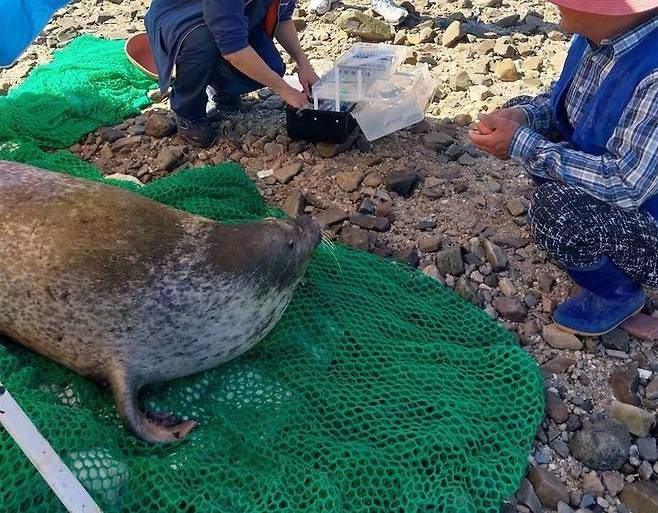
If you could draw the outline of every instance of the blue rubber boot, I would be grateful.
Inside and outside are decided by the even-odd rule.
[[[578,294],[562,303],[555,311],[553,316],[554,322],[572,333],[589,336],[597,336],[607,333],[615,328],[628,318],[641,310],[645,302],[645,293],[641,285],[621,272],[617,266],[605,256],[600,262],[587,269],[568,269],[569,275],[582,289]]]

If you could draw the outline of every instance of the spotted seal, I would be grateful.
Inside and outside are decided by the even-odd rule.
[[[234,225],[222,224],[169,207],[123,189],[17,163],[0,161],[0,332],[80,374],[109,384],[122,419],[135,434],[148,442],[168,442],[186,436],[196,424],[190,421],[169,425],[139,410],[136,394],[143,385],[190,375],[225,363],[250,349],[272,329],[284,312],[320,238],[319,224],[309,218],[270,220]]]

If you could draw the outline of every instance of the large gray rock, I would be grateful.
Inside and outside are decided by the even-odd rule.
[[[617,470],[628,460],[631,442],[631,438],[625,426],[620,422],[613,420],[603,420],[595,423],[576,434],[570,443],[570,449],[574,457],[592,469],[597,470]]]

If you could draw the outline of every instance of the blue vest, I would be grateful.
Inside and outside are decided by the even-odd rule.
[[[631,50],[615,63],[607,76],[597,90],[579,120],[577,126],[573,127],[568,119],[565,104],[567,93],[589,44],[586,37],[576,36],[569,50],[562,74],[552,92],[552,114],[553,122],[566,141],[570,142],[576,149],[594,155],[602,155],[607,152],[606,145],[619,123],[624,110],[630,102],[639,83],[651,73],[658,69],[658,30],[654,30]],[[658,220],[658,196],[654,196],[645,202],[643,206]]]

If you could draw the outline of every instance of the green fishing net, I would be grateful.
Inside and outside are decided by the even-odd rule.
[[[338,245],[321,245],[284,316],[268,337],[241,358],[208,372],[146,388],[141,395],[145,408],[199,421],[198,427],[187,439],[168,446],[149,445],[132,436],[119,421],[109,392],[48,360],[6,340],[0,346],[0,379],[106,513],[259,513],[263,512],[446,513],[494,513],[519,486],[537,425],[543,417],[543,388],[538,368],[508,333],[478,309],[413,268]],[[84,61],[90,54],[103,53],[102,76],[114,77],[109,92],[103,80],[95,80],[94,102],[85,97],[88,88],[68,84],[88,82],[98,70],[91,65],[68,69],[66,77],[46,89],[58,99],[51,104],[74,116],[50,114],[43,121],[57,126],[37,127],[0,140],[0,158],[17,160],[95,180],[103,180],[97,169],[65,152],[43,152],[43,146],[64,146],[98,124],[117,122],[117,112],[130,113],[142,102],[151,83],[126,68],[120,45],[86,37],[75,41],[56,56],[55,63],[36,70],[20,89],[38,94],[39,80],[64,61]],[[160,202],[224,222],[249,221],[277,213],[265,205],[254,185],[237,165],[226,164],[181,172],[140,187],[124,182],[114,182]],[[7,433],[0,429],[0,512],[63,513],[62,506]],[[13,92],[13,117],[32,107]],[[3,116],[0,133],[15,130]],[[111,102],[111,109],[97,104],[100,100]],[[90,108],[90,123],[81,122]]]

